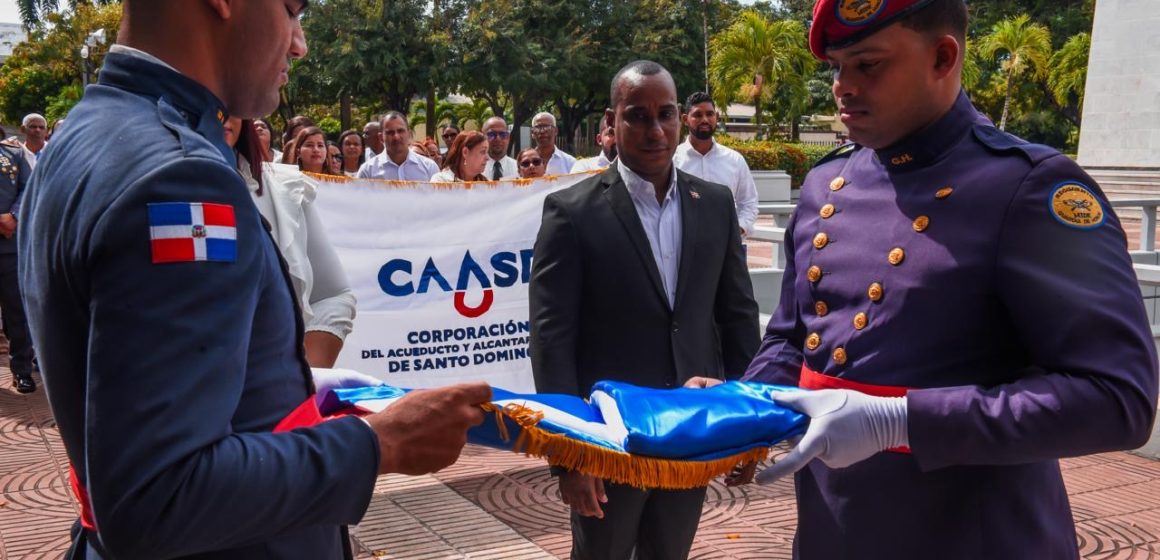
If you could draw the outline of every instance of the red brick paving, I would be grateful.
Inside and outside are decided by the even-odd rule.
[[[496,558],[515,559],[566,558],[570,545],[567,510],[559,500],[556,485],[541,462],[508,453],[469,447],[457,464],[431,477],[381,477],[366,518],[354,531],[361,558]],[[78,512],[67,490],[64,452],[42,391],[28,397],[14,393],[8,371],[0,367],[0,560],[60,558],[68,544],[67,532]],[[1064,475],[1072,501],[1083,558],[1097,559],[1160,559],[1160,463],[1123,452],[1064,460]],[[711,486],[691,558],[700,559],[788,559],[796,520],[792,484],[784,481],[768,487],[727,488],[717,483]]]

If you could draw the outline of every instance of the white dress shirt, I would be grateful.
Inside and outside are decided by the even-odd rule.
[[[453,171],[449,169],[444,169],[429,178],[430,182],[454,182],[459,181],[456,177]]]
[[[723,185],[729,188],[733,195],[738,216],[738,223],[745,232],[751,232],[758,216],[758,196],[754,180],[744,157],[736,151],[715,142],[709,152],[703,155],[687,140],[678,147],[674,156],[674,163],[681,170],[706,181]]]
[[[611,161],[606,156],[602,150],[599,155],[595,157],[578,160],[571,169],[571,173],[577,173],[605,169],[611,165]]]
[[[493,159],[489,156],[483,175],[490,181],[497,180],[494,176],[494,170],[496,162],[500,163],[501,175],[498,180],[504,180],[518,178],[518,165],[515,159],[505,155],[499,160]]]
[[[427,182],[440,171],[435,162],[408,149],[407,158],[402,165],[395,164],[390,158],[386,151],[365,162],[359,170],[357,177],[362,178],[393,180],[403,180]]]
[[[298,297],[306,332],[326,332],[344,340],[351,331],[356,311],[356,299],[344,269],[313,206],[317,190],[316,181],[304,175],[295,165],[263,163],[263,195],[257,196],[257,183],[251,175],[249,166],[244,157],[239,157],[239,171],[246,182],[258,210],[271,226],[271,235],[286,263],[291,282]]]
[[[557,147],[554,151],[552,155],[546,163],[546,175],[562,175],[570,173],[577,159],[571,155],[564,152]]]
[[[662,203],[657,203],[656,190],[652,183],[642,178],[626,166],[622,161],[617,161],[618,169],[625,184],[645,231],[670,305],[670,309],[674,307],[682,248],[683,225],[680,210],[680,197],[678,192],[676,166],[673,167],[668,190]]]

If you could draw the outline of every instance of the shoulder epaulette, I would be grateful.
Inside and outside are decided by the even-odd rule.
[[[975,138],[988,149],[996,153],[1017,154],[1021,155],[1034,165],[1048,158],[1061,153],[1054,148],[1045,145],[1029,143],[1013,135],[1000,130],[994,126],[981,124],[974,126],[973,131]]]
[[[855,143],[848,143],[837,148],[828,153],[816,162],[812,167],[815,168],[836,159],[849,157],[862,147]]]
[[[10,137],[11,138],[6,138],[0,141],[0,145],[15,148],[22,149],[23,147],[19,142],[19,141],[14,138]]]

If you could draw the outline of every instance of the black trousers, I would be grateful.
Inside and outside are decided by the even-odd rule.
[[[573,511],[571,519],[573,542],[571,560],[684,560],[688,557],[699,522],[707,488],[677,491],[665,490],[643,490],[604,481],[608,502],[602,505],[605,518],[581,517]]]
[[[4,333],[9,342],[9,350],[10,368],[14,376],[30,376],[32,371],[33,347],[21,295],[17,265],[17,254],[0,254],[0,313],[2,313]]]

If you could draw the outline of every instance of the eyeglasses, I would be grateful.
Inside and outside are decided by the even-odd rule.
[[[447,139],[449,138],[454,139],[460,133],[456,132],[446,132],[442,134],[442,138]]]
[[[519,162],[520,166],[525,168],[535,166],[539,166],[543,164],[543,159],[530,159],[528,160],[524,160]]]
[[[507,139],[510,137],[510,133],[507,131],[489,131],[485,133],[488,140]]]
[[[548,124],[542,124],[540,125],[536,125],[532,127],[532,130],[536,132],[542,132],[547,131],[555,127]]]

